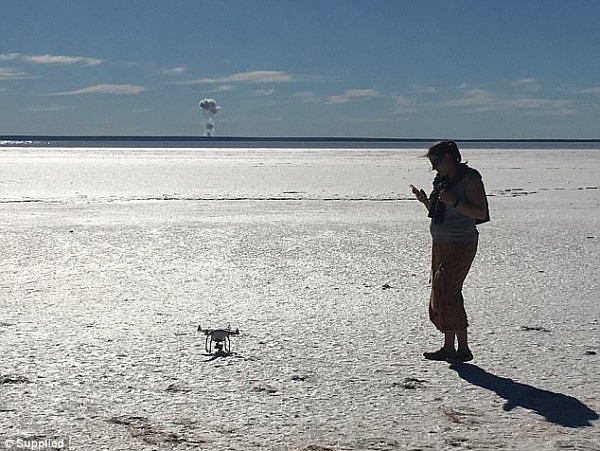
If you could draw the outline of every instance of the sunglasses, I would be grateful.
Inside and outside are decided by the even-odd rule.
[[[444,157],[444,155],[433,160],[431,160],[431,164],[434,169],[438,166],[439,166],[442,161]]]

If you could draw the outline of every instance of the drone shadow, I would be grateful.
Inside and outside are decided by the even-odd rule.
[[[225,358],[230,357],[234,354],[219,350],[214,353],[210,354],[203,354],[206,356],[210,357],[209,359],[205,360],[204,361],[204,362],[208,362],[213,361],[219,358]]]
[[[510,411],[519,406],[531,410],[544,417],[548,421],[565,427],[578,428],[592,426],[591,421],[600,419],[598,413],[574,397],[541,389],[506,378],[494,375],[477,366],[469,364],[457,364],[449,367],[457,372],[458,376],[471,384],[493,391],[499,396],[506,400],[502,410]]]

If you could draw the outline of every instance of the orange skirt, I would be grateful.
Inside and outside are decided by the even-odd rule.
[[[446,332],[461,330],[468,327],[468,322],[462,292],[463,285],[477,251],[478,239],[466,242],[448,243],[433,243],[432,251],[431,284],[431,294],[429,306],[429,318],[439,331]]]

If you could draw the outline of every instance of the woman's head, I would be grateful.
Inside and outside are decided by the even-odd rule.
[[[447,175],[461,162],[462,157],[458,148],[455,142],[450,140],[436,141],[429,149],[426,155],[430,160],[433,169],[442,175]]]

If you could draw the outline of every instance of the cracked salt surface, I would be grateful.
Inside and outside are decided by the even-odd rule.
[[[427,319],[429,240],[424,212],[415,201],[200,201],[20,203],[2,204],[0,288],[0,438],[69,436],[71,449],[119,450],[190,449],[222,450],[281,449],[305,450],[478,449],[599,449],[598,359],[600,316],[597,264],[598,256],[598,190],[539,190],[541,186],[595,185],[599,153],[571,152],[563,158],[554,153],[551,166],[566,169],[549,181],[535,152],[470,151],[469,159],[483,174],[489,191],[532,184],[533,195],[491,197],[492,222],[480,227],[480,251],[464,287],[475,361],[457,366],[422,360],[421,352],[439,347],[441,338]],[[432,174],[414,152],[378,153],[373,161],[357,151],[328,153],[325,163],[342,196],[357,188],[374,197],[413,182],[426,186]],[[280,171],[272,179],[260,180],[261,191],[271,195],[287,176],[296,175],[281,191],[331,191],[330,180],[318,184],[312,173],[315,155],[263,154],[268,169]],[[205,336],[197,332],[197,326],[239,328],[241,334],[232,338],[232,356],[212,359],[205,355]],[[117,158],[123,174],[140,168],[161,177],[166,160],[153,155],[154,160]],[[18,180],[27,177],[29,166],[11,154],[12,167],[0,166]],[[90,185],[100,196],[103,173],[92,158]],[[194,172],[186,168],[172,193],[194,184]],[[58,163],[39,157],[45,166],[70,175],[62,155]],[[148,183],[129,183],[130,194],[147,194]],[[237,173],[244,173],[244,156],[233,152]],[[365,176],[344,185],[347,174],[361,174]],[[205,170],[191,155],[185,163]],[[277,165],[277,157],[297,164]],[[178,162],[172,162],[171,173],[177,174]],[[522,168],[513,175],[505,166]],[[85,154],[76,164],[86,168]],[[256,152],[247,167],[257,163]],[[117,164],[109,159],[105,170]]]

